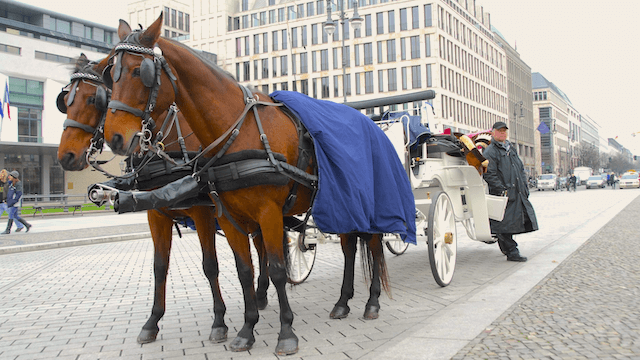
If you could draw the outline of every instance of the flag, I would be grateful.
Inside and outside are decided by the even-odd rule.
[[[5,91],[4,98],[4,103],[7,107],[7,116],[11,121],[10,110],[9,89],[8,85],[8,81],[6,81]],[[2,106],[4,109],[4,105]]]
[[[537,129],[541,134],[545,134],[550,132],[550,130],[547,125],[546,125],[544,121],[541,121]]]

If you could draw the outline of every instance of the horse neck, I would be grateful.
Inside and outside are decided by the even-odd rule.
[[[208,144],[213,142],[229,128],[237,119],[244,109],[244,104],[242,92],[237,83],[227,75],[210,68],[187,49],[161,38],[158,42],[165,58],[170,65],[177,78],[177,90],[176,103],[194,133],[202,144]],[[211,114],[215,114],[215,121],[211,120]]]

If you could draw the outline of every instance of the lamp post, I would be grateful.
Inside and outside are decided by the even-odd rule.
[[[344,25],[347,19],[350,21],[352,26],[356,31],[360,29],[364,19],[358,15],[358,5],[357,1],[353,1],[354,7],[354,15],[349,19],[346,15],[344,7],[344,0],[338,0],[339,10],[339,22],[342,29],[342,70],[343,76],[342,80],[343,86],[343,95],[344,103],[347,103],[346,86],[346,62],[345,33]],[[327,20],[323,27],[328,36],[333,36],[337,26],[337,21],[334,21],[331,16],[331,6],[332,0],[327,0]]]
[[[517,152],[519,153],[517,132],[518,126],[517,106],[519,106],[520,110],[520,116],[518,117],[522,118],[524,117],[523,110],[523,101],[519,101],[514,104],[514,119],[515,125],[514,138],[514,142],[516,149]]]

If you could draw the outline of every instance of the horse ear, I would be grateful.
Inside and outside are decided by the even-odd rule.
[[[132,31],[132,30],[128,23],[124,20],[121,19],[119,20],[118,35],[121,41],[123,41]]]
[[[141,45],[149,48],[153,48],[160,36],[161,30],[163,23],[163,13],[161,12],[157,20],[146,29],[141,35],[139,39]]]

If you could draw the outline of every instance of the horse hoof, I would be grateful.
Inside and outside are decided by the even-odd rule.
[[[227,339],[227,334],[228,330],[227,327],[219,327],[217,328],[212,328],[209,338],[210,341],[214,343],[218,343],[225,342]]]
[[[276,355],[290,355],[294,354],[298,352],[298,341],[297,336],[293,338],[279,340],[277,345],[276,348]]]
[[[234,352],[239,352],[246,351],[250,350],[255,341],[255,337],[249,338],[245,338],[237,337],[231,342],[230,346],[230,350]]]
[[[142,329],[139,335],[138,334],[137,342],[140,344],[144,344],[153,342],[156,340],[159,330],[150,330]]]
[[[263,298],[258,298],[257,301],[257,306],[258,310],[263,310],[267,307],[268,303],[268,299],[265,297]]]
[[[369,305],[366,308],[363,316],[365,320],[374,320],[378,318],[379,316],[379,311],[380,307],[378,306]]]
[[[347,317],[351,309],[347,306],[340,306],[336,305],[333,309],[330,314],[330,318],[333,319],[342,319]]]

